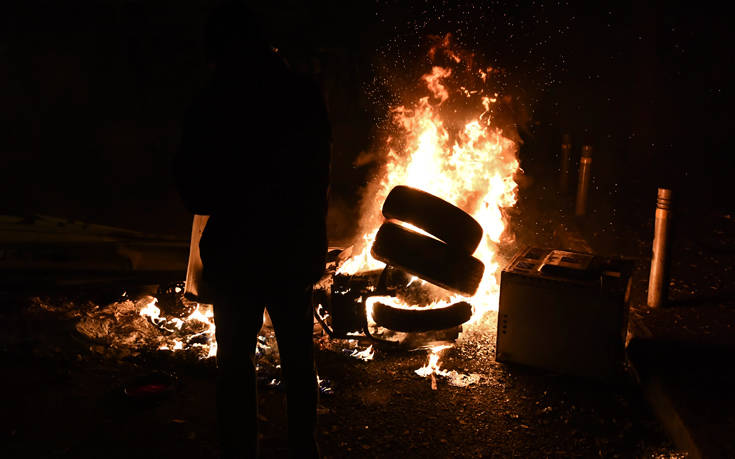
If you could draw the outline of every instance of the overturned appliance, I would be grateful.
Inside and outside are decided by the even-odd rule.
[[[430,304],[438,298],[449,297],[449,291],[470,297],[477,291],[484,272],[484,263],[471,255],[479,244],[483,233],[481,226],[471,216],[452,204],[421,190],[404,186],[396,186],[389,194],[384,203],[382,212],[387,221],[380,227],[371,249],[371,256],[387,265],[384,269],[349,275],[334,274],[330,280],[315,290],[315,316],[325,330],[333,337],[351,337],[362,333],[374,339],[368,328],[367,307],[370,303],[371,317],[376,325],[399,332],[423,332],[457,329],[472,316],[472,306],[463,300],[445,307],[404,307],[400,301],[370,301],[371,297],[401,298],[415,304]]]
[[[497,361],[512,362],[583,376],[606,379],[612,378],[621,373],[623,369],[632,265],[629,261],[570,251],[528,248],[520,252],[501,273],[496,356]]]

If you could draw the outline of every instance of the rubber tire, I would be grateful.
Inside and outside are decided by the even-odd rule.
[[[466,302],[458,302],[446,307],[431,309],[427,308],[417,309],[403,309],[380,303],[373,304],[372,317],[376,324],[391,330],[403,332],[423,332],[435,330],[442,330],[458,326],[468,321],[472,314],[472,306]]]
[[[425,231],[446,243],[457,250],[470,254],[474,253],[482,238],[483,230],[479,223],[471,216],[456,206],[438,197],[421,190],[401,185],[393,188],[387,197],[383,205],[382,212],[387,219],[393,219],[409,223]]]
[[[418,277],[451,291],[457,292],[466,296],[472,296],[476,292],[484,272],[484,266],[481,261],[463,252],[454,250],[446,244],[436,239],[407,229],[393,222],[385,222],[379,229],[374,243],[371,249],[371,253],[374,258],[387,264],[392,265]]]

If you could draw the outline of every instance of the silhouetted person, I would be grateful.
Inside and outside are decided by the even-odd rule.
[[[246,9],[236,2],[227,2],[214,11],[205,32],[206,52],[213,71],[211,82],[194,103],[184,124],[181,148],[174,162],[174,173],[181,196],[191,212],[210,216],[200,243],[204,279],[214,288],[218,375],[217,406],[221,443],[225,457],[254,457],[257,446],[257,406],[254,353],[266,306],[276,333],[286,388],[290,455],[301,457],[316,456],[315,430],[318,389],[314,364],[311,288],[323,273],[326,248],[326,216],[330,150],[330,130],[322,97],[316,85],[290,71],[281,59],[269,48]]]

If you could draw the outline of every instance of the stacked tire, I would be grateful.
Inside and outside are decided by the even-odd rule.
[[[472,255],[482,239],[483,230],[477,221],[468,214],[450,203],[421,190],[405,186],[396,186],[389,194],[384,203],[382,211],[387,220],[380,228],[370,252],[374,258],[448,290],[467,296],[475,295],[484,273],[484,264]],[[399,331],[425,331],[431,329],[451,328],[469,320],[471,308],[468,303],[460,302],[442,309],[402,309],[382,304],[377,305],[373,317],[377,324]],[[427,233],[422,234],[398,223],[405,222]]]

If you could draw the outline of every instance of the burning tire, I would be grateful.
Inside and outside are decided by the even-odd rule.
[[[391,330],[405,332],[424,332],[434,330],[442,330],[458,326],[469,320],[472,314],[472,306],[466,302],[459,302],[446,307],[430,309],[426,308],[404,309],[380,303],[373,304],[372,316],[376,324]]]
[[[422,229],[443,241],[448,245],[469,254],[473,253],[481,241],[483,229],[475,219],[464,211],[444,200],[421,190],[404,186],[397,186],[391,190],[384,203],[382,211],[386,218],[404,221]]]
[[[438,240],[404,228],[397,224],[390,222],[386,222],[380,227],[371,250],[372,256],[378,260],[402,269],[407,272],[446,289],[468,296],[474,295],[484,274],[484,266],[482,262],[468,254],[455,250],[446,244]]]

